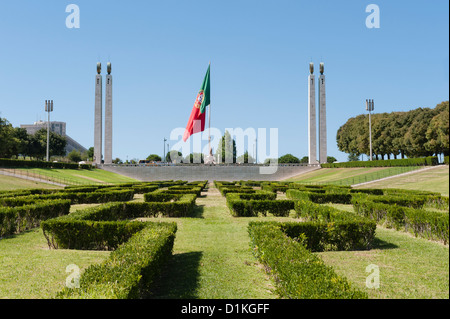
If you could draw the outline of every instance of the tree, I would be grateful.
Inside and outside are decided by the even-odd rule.
[[[149,155],[146,159],[148,161],[152,161],[156,162],[161,161],[161,157],[159,155],[155,154],[153,154]]]
[[[6,118],[0,118],[0,158],[9,158],[14,155],[17,155],[17,144],[19,143],[18,139],[14,136],[14,129],[12,124],[7,121]]]
[[[46,155],[47,143],[47,129],[43,128],[36,132],[33,136],[31,140],[31,149],[33,156],[39,159],[44,159]],[[49,156],[63,156],[66,154],[65,150],[67,142],[65,137],[51,131],[49,134],[50,145],[49,150]]]
[[[236,142],[233,138],[232,140],[230,133],[226,130],[224,135],[219,143],[217,151],[218,157],[218,161],[224,163],[236,163]]]
[[[300,158],[300,163],[304,163],[308,164],[309,162],[309,156],[304,156],[304,158],[303,156],[301,160]]]
[[[78,163],[79,162],[82,160],[81,153],[77,150],[75,149],[71,151],[67,156],[70,161]]]
[[[331,156],[327,156],[327,163],[333,163],[337,161],[337,159],[336,158]]]
[[[248,154],[248,150],[247,152],[246,150],[244,154],[237,157],[236,162],[239,163],[254,163],[255,161],[255,160],[252,156]]]
[[[359,161],[359,156],[355,154],[351,153],[348,156],[348,161],[350,162],[355,161]]]
[[[94,147],[90,147],[87,152],[87,154],[88,160],[93,161],[94,153]]]
[[[185,163],[204,163],[204,155],[201,153],[192,153],[188,155],[187,155],[185,159],[182,161]]]
[[[291,154],[287,154],[282,156],[278,159],[278,163],[300,163],[300,160],[296,157]]]
[[[174,163],[172,162],[180,163],[182,160],[182,153],[179,151],[172,150],[168,152],[167,151],[166,158],[166,162],[167,162]]]

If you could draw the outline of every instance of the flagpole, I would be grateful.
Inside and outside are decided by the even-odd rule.
[[[210,129],[211,113],[211,101],[209,105],[208,120],[209,124],[208,131],[209,149],[209,156],[212,156],[211,141]],[[209,69],[211,64],[211,63],[209,60]]]

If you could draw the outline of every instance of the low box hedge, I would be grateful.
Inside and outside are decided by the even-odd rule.
[[[60,216],[69,214],[70,208],[70,200],[48,200],[16,207],[0,207],[0,236],[10,235],[34,228],[39,226],[43,221]]]
[[[108,259],[102,263],[93,265],[87,268],[81,275],[79,288],[65,288],[55,296],[59,299],[138,299],[147,298],[152,295],[153,284],[155,280],[161,273],[163,268],[169,260],[172,254],[174,241],[177,228],[176,223],[153,223],[147,222],[142,224],[142,229],[131,236],[129,240],[122,244],[115,250],[110,255]]]
[[[402,159],[384,160],[362,161],[357,161],[337,163],[327,163],[321,164],[321,168],[338,168],[361,167],[382,167],[405,166],[430,166],[439,164],[438,158],[435,156],[430,156],[432,157],[414,158]]]
[[[287,189],[286,194],[287,198],[295,200],[306,200],[311,201],[315,203],[334,203],[349,204],[351,203],[352,195],[348,193],[320,193],[305,191],[294,189]]]
[[[274,276],[278,294],[281,298],[296,299],[368,299],[367,294],[352,287],[346,279],[336,274],[332,267],[327,266],[319,256],[314,254],[303,245],[299,240],[289,237],[282,231],[281,226],[278,226],[273,223],[261,222],[250,222],[248,228],[252,251],[255,256],[269,271]]]
[[[410,208],[405,206],[393,205],[361,199],[353,201],[354,210],[362,216],[367,217],[372,219],[381,225],[399,230],[404,230],[412,233],[416,236],[424,237],[424,238],[442,241],[448,244],[449,232],[449,216],[448,212],[439,212]]]
[[[290,210],[294,209],[294,201],[288,200],[284,200],[262,199],[258,200],[254,199],[244,199],[240,197],[244,194],[236,193],[228,193],[226,196],[227,201],[227,205],[233,217],[256,217],[260,214],[265,217],[269,213],[275,216],[285,217],[289,216]]]

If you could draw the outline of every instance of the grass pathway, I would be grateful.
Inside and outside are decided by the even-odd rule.
[[[272,292],[273,288],[271,282],[265,273],[260,267],[250,251],[249,240],[247,230],[249,219],[243,219],[233,218],[228,212],[225,199],[215,187],[210,184],[205,195],[196,199],[197,208],[194,217],[174,219],[178,224],[178,229],[175,242],[173,260],[165,271],[155,298],[232,299],[246,298],[251,299],[266,299],[277,298]]]

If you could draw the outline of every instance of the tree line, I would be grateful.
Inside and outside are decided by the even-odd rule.
[[[434,108],[419,108],[404,112],[379,113],[371,115],[372,137],[372,152],[375,160],[396,158],[398,157],[407,158],[430,156],[443,154],[445,156],[449,155],[449,102],[446,101],[439,104]],[[338,149],[343,152],[350,154],[349,158],[359,157],[362,154],[370,155],[369,128],[369,114],[362,114],[350,119],[338,129],[336,137]]]
[[[47,129],[44,128],[39,130],[34,134],[28,134],[26,129],[17,127],[15,129],[10,122],[5,118],[0,118],[0,158],[23,157],[28,157],[40,160],[44,159],[46,156],[47,142]],[[67,142],[65,137],[62,136],[51,131],[49,137],[50,141],[49,156],[65,156],[65,150]]]

